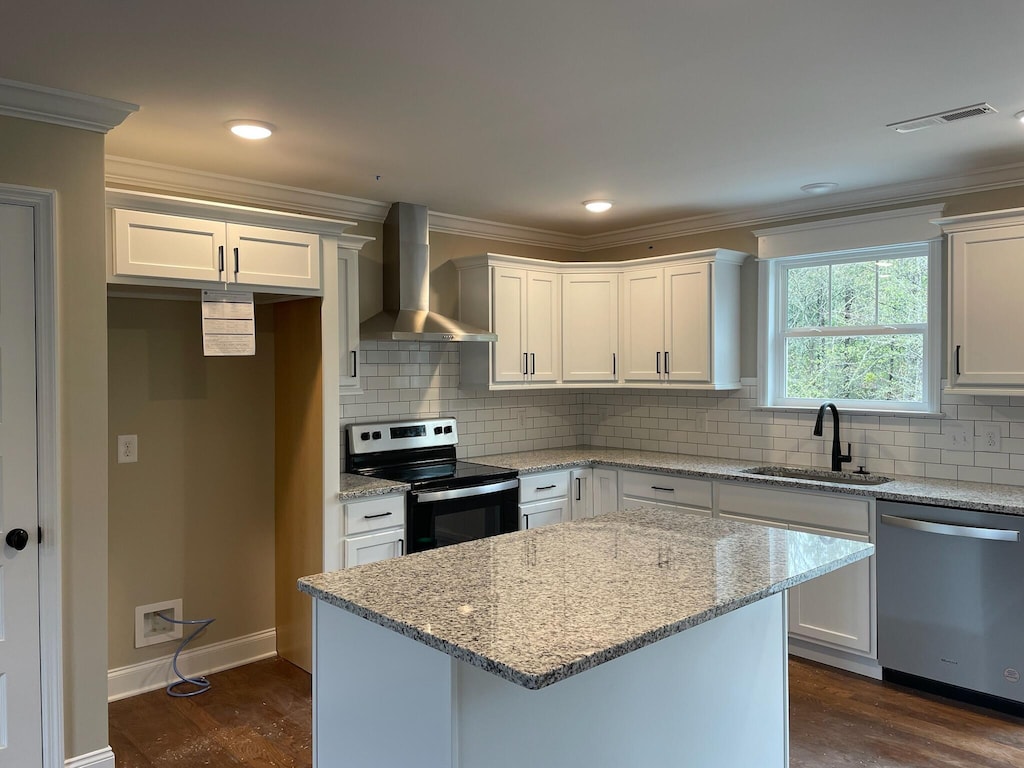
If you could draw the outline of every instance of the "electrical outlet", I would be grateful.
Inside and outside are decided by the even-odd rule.
[[[117,438],[117,463],[134,463],[138,461],[138,439],[137,435],[119,435]]]
[[[515,416],[518,428],[527,428],[527,418],[526,409],[522,407],[512,409],[512,411]]]
[[[980,426],[979,435],[976,440],[976,450],[991,451],[996,451],[1000,450],[1001,444],[1001,428],[996,424],[988,424]]]
[[[183,633],[181,624],[176,624],[161,617],[161,613],[170,618],[178,620],[182,620],[182,598],[139,606],[135,607],[135,647],[139,648],[168,641],[181,639]]]

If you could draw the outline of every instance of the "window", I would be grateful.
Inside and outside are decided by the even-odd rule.
[[[937,241],[931,240],[771,258],[761,262],[760,374],[762,406],[813,407],[827,401],[859,411],[935,412],[938,408],[939,259]]]

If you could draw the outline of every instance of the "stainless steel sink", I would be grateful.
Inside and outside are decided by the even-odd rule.
[[[853,472],[835,472],[828,470],[809,468],[778,466],[764,466],[743,470],[745,473],[768,477],[799,479],[838,484],[861,485],[877,485],[892,481],[890,477],[870,473],[864,474]]]

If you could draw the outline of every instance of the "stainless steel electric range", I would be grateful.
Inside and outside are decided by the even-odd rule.
[[[455,455],[458,438],[455,418],[407,421],[348,425],[345,429],[347,439],[346,472],[408,483],[412,486],[406,496],[406,539],[408,552],[417,552],[518,530],[518,476],[515,470],[458,460]]]

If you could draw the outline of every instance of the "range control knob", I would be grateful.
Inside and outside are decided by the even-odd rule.
[[[442,434],[443,430],[441,426],[435,426],[433,430],[434,434],[438,435]]]
[[[375,441],[376,440],[381,438],[381,432],[379,431],[375,431],[372,433],[372,437]]]
[[[360,439],[363,440],[369,440],[371,435],[370,436],[370,432],[362,432],[360,435]]]
[[[449,426],[445,426],[443,430],[445,434],[449,434],[452,433],[452,426],[448,425]]]

